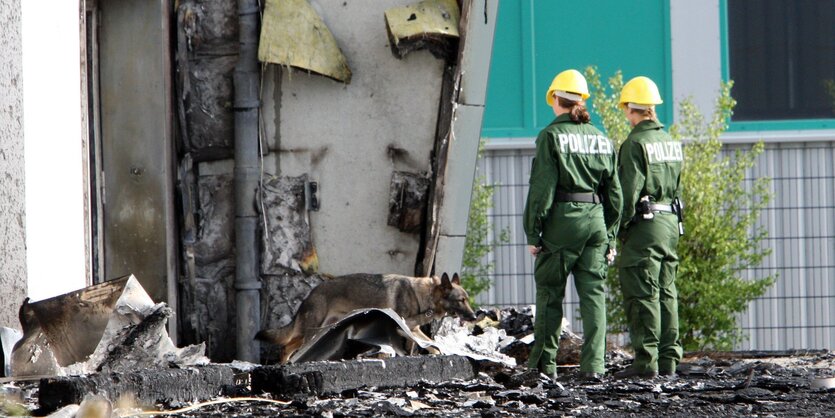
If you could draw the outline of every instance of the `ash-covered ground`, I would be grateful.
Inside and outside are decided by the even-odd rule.
[[[452,417],[631,416],[781,416],[835,416],[835,352],[824,350],[774,352],[702,353],[685,357],[674,379],[660,377],[650,380],[614,380],[611,375],[629,364],[628,357],[618,350],[611,350],[607,359],[609,367],[607,375],[598,381],[582,381],[578,379],[578,366],[572,362],[572,336],[562,338],[567,344],[557,380],[553,381],[522,366],[511,368],[494,363],[478,363],[478,377],[469,381],[423,382],[412,387],[383,389],[372,386],[326,395],[297,395],[281,399],[264,393],[253,393],[245,387],[234,388],[227,396],[214,399],[217,403],[156,405],[156,409],[169,411],[164,416],[187,417],[210,417],[225,416],[248,417],[278,416],[299,417],[431,416]],[[513,311],[501,318],[493,317],[493,323],[510,335],[521,336],[530,332],[530,319],[525,312]],[[17,388],[25,400],[24,404],[31,413],[37,409],[37,384],[24,384]],[[502,351],[522,364],[527,352],[520,341],[504,345]],[[234,400],[235,396],[287,402],[282,404],[254,400]],[[175,409],[187,407],[194,409],[172,413]],[[118,416],[130,416],[127,410]]]
[[[379,390],[372,387],[331,396],[297,396],[284,406],[247,401],[212,405],[173,416],[187,417],[237,416],[242,417],[279,416],[310,417],[403,416],[484,417],[606,416],[835,416],[835,389],[813,387],[824,382],[815,380],[835,376],[835,355],[829,354],[789,358],[715,360],[708,357],[688,358],[679,377],[672,379],[618,381],[607,377],[597,382],[576,381],[576,367],[562,367],[557,382],[552,382],[533,372],[521,369],[485,371],[477,379],[465,382],[426,383],[410,388]]]

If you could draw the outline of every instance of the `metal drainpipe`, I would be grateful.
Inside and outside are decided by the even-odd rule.
[[[261,284],[258,272],[258,256],[256,250],[256,231],[257,213],[255,207],[255,194],[258,187],[258,124],[260,77],[257,55],[259,32],[259,16],[260,10],[257,0],[238,0],[240,50],[239,58],[234,71],[235,148],[234,163],[236,214],[235,224],[236,266],[235,280],[237,315],[237,359],[257,363],[260,359],[260,346],[253,338],[260,328],[260,294]]]

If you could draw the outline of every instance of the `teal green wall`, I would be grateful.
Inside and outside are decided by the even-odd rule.
[[[589,65],[596,65],[605,79],[621,68],[626,80],[640,74],[654,79],[666,103],[657,108],[660,119],[665,123],[672,120],[672,83],[670,49],[669,0],[593,0],[587,1],[545,0],[504,0],[500,2],[488,87],[487,100],[482,135],[486,137],[533,137],[555,116],[544,100],[545,92],[556,73],[568,68],[575,68],[581,71]],[[599,126],[596,115],[592,121]]]

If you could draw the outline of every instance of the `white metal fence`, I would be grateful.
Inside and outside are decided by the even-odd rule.
[[[770,234],[763,244],[773,251],[760,265],[744,271],[741,277],[750,279],[776,273],[780,276],[774,285],[765,295],[749,304],[748,310],[739,316],[739,323],[747,338],[738,348],[763,350],[835,348],[835,229],[835,142],[794,142],[767,144],[755,167],[747,173],[746,183],[760,177],[770,177],[774,198],[761,215],[760,222]],[[529,141],[496,143],[487,149],[478,166],[480,175],[485,175],[486,183],[496,185],[490,217],[495,231],[509,230],[510,242],[497,247],[487,260],[496,266],[491,277],[493,286],[477,299],[482,305],[526,305],[535,303],[535,288],[533,280],[533,260],[526,250],[521,218],[528,189],[527,184],[534,150]],[[566,290],[565,312],[575,331],[582,331],[578,310],[579,301],[570,280]],[[749,145],[728,145],[724,152],[729,153]]]

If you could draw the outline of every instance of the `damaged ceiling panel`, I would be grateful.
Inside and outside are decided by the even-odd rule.
[[[329,28],[307,0],[267,0],[263,18],[258,55],[260,61],[298,68],[316,73],[344,83],[350,83],[352,75],[346,59]]]
[[[401,59],[410,52],[420,49],[427,48],[436,58],[451,60],[457,52],[457,41],[459,37],[459,28],[460,10],[457,0],[425,0],[415,4],[388,9],[385,13],[386,26],[392,52],[396,57]]]

